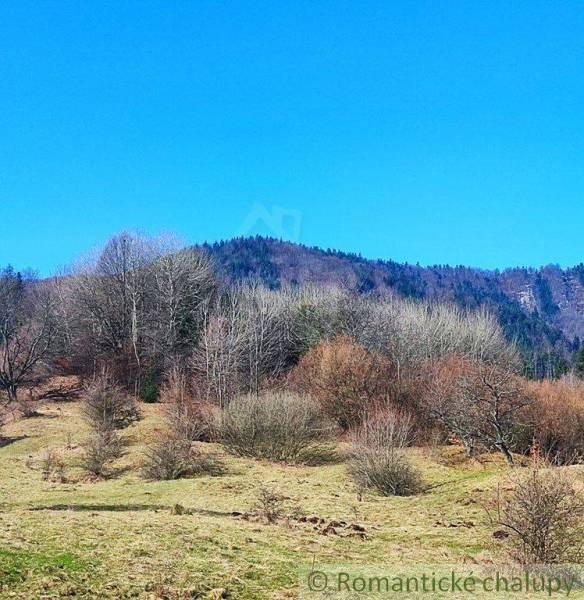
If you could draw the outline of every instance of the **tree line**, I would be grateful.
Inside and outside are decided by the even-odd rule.
[[[45,280],[7,268],[0,275],[0,386],[7,406],[25,402],[18,389],[33,387],[52,373],[75,373],[90,378],[107,371],[109,379],[141,399],[154,402],[173,369],[188,382],[189,395],[197,401],[225,408],[240,394],[259,394],[267,389],[288,389],[315,397],[344,430],[360,424],[365,414],[387,404],[413,414],[421,431],[439,427],[463,443],[471,455],[478,447],[498,448],[511,463],[518,422],[533,403],[534,390],[521,375],[525,367],[516,346],[507,340],[495,316],[483,309],[467,311],[454,306],[377,294],[357,294],[340,287],[290,286],[274,290],[254,281],[227,285],[218,278],[209,255],[200,249],[186,248],[170,236],[152,238],[124,231],[65,271]]]

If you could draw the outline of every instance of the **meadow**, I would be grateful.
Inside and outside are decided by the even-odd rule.
[[[509,469],[499,455],[486,455],[470,460],[459,447],[409,448],[408,457],[421,470],[430,490],[411,497],[386,497],[358,492],[347,477],[343,456],[334,464],[311,467],[277,464],[228,456],[215,444],[198,444],[223,454],[228,469],[222,476],[148,482],[138,473],[144,448],[162,426],[161,405],[143,405],[143,419],[122,432],[126,454],[116,462],[113,478],[93,482],[79,466],[82,444],[90,432],[79,415],[78,402],[53,402],[42,405],[38,416],[5,425],[6,443],[0,450],[0,598],[295,598],[298,593],[297,569],[301,563],[343,563],[373,565],[401,562],[420,565],[453,563],[469,565],[505,561],[504,540],[497,540],[484,508],[498,483],[506,484]],[[270,525],[256,511],[259,490],[267,485],[283,494],[282,517]],[[62,480],[43,477],[49,450],[53,461],[63,465]],[[583,479],[584,468],[567,467]]]

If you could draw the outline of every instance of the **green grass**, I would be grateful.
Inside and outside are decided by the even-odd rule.
[[[482,463],[465,461],[455,448],[410,451],[411,459],[422,469],[425,482],[434,486],[427,493],[407,498],[383,498],[372,494],[360,498],[347,477],[344,463],[312,467],[289,466],[224,456],[229,470],[225,476],[163,482],[146,482],[138,476],[142,450],[161,425],[159,406],[143,405],[144,419],[123,432],[127,445],[126,455],[116,463],[117,475],[108,481],[88,482],[78,465],[82,443],[89,433],[79,418],[77,404],[45,404],[41,416],[4,426],[3,434],[17,440],[0,448],[0,598],[151,598],[216,597],[227,594],[231,598],[293,598],[297,596],[297,570],[301,562],[344,563],[381,565],[397,561],[419,564],[450,563],[501,559],[504,555],[500,542],[494,541],[482,507],[507,469],[497,457],[489,457]],[[367,538],[324,535],[311,524],[287,519],[271,526],[255,519],[245,520],[231,514],[252,510],[260,487],[268,483],[287,497],[286,510],[298,509],[307,514],[365,526]],[[41,461],[48,447],[65,463],[66,483],[42,481]],[[180,503],[188,514],[173,514],[172,507]]]
[[[24,583],[29,579],[47,575],[64,574],[69,577],[77,572],[86,570],[86,563],[70,553],[54,555],[45,555],[22,550],[0,550],[0,580],[5,588],[19,584]]]

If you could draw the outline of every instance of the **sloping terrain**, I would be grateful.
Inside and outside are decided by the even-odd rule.
[[[504,556],[502,542],[494,538],[482,505],[490,499],[498,481],[505,481],[505,470],[497,455],[469,463],[456,448],[413,449],[409,452],[432,489],[410,498],[359,497],[348,479],[344,463],[316,467],[286,466],[225,456],[228,468],[226,475],[166,482],[146,482],[138,475],[142,451],[161,424],[160,405],[144,405],[144,419],[122,432],[127,446],[125,456],[118,461],[113,479],[89,482],[79,467],[81,445],[89,434],[80,418],[77,403],[46,403],[37,417],[13,422],[2,429],[9,442],[0,447],[0,598],[182,598],[186,597],[279,598],[297,597],[297,568],[302,562],[341,563],[381,565],[396,561],[418,564],[491,562]],[[271,485],[287,498],[282,507],[288,516],[271,525],[254,515],[254,507],[261,485]],[[64,467],[64,480],[42,478],[48,448]]]

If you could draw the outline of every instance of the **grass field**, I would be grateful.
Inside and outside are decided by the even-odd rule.
[[[79,417],[77,403],[43,404],[39,416],[5,425],[3,433],[11,439],[0,450],[0,598],[293,598],[297,596],[297,569],[302,562],[367,564],[402,563],[472,563],[504,560],[504,547],[493,536],[483,508],[499,480],[505,484],[506,470],[497,456],[489,456],[480,461],[467,461],[456,448],[411,449],[411,458],[422,470],[430,490],[418,496],[406,498],[384,498],[371,494],[361,498],[347,478],[344,463],[315,467],[284,466],[224,456],[229,469],[225,475],[167,482],[146,482],[138,474],[143,449],[161,424],[160,408],[154,404],[143,406],[143,420],[122,432],[127,448],[125,456],[117,461],[115,477],[105,481],[89,482],[78,465],[83,441],[89,433]],[[275,524],[233,513],[252,513],[260,486],[270,485],[286,496],[285,512],[310,518],[284,518]],[[43,481],[43,458],[50,447],[65,465],[66,482]],[[184,514],[175,514],[177,503],[186,509]],[[353,525],[363,526],[365,537],[358,530]]]

